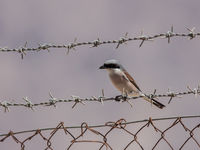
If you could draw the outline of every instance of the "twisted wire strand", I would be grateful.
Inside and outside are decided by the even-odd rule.
[[[73,103],[72,108],[74,108],[79,103],[83,105],[86,105],[85,101],[86,102],[100,102],[101,104],[105,104],[103,103],[109,101],[125,102],[129,103],[132,107],[132,105],[130,102],[130,100],[141,98],[143,96],[132,97],[128,97],[121,95],[122,96],[110,97],[105,97],[104,91],[102,89],[102,96],[96,97],[97,96],[93,96],[90,98],[81,98],[78,96],[76,96],[72,95],[71,98],[67,99],[55,98],[50,92],[49,95],[50,97],[48,101],[46,101],[39,103],[32,103],[30,99],[27,98],[29,97],[24,97],[23,99],[25,103],[19,103],[9,102],[5,100],[4,101],[0,101],[0,108],[3,108],[5,112],[8,112],[11,106],[12,107],[24,107],[29,108],[33,111],[35,107],[42,106],[52,106],[56,107],[58,103]],[[200,93],[200,86],[196,87],[198,88],[191,89],[188,85],[187,87],[187,91],[179,92],[174,92],[168,89],[169,90],[165,93],[167,94],[156,94],[156,90],[151,94],[147,94],[145,95],[151,99],[156,98],[169,98],[168,104],[171,103],[172,99],[177,98],[175,97],[179,98],[183,97],[185,95],[194,95],[196,98]]]
[[[66,44],[48,44],[38,44],[38,46],[33,48],[27,47],[27,42],[25,42],[25,45],[18,48],[12,48],[4,47],[0,47],[0,52],[16,52],[20,54],[21,54],[21,58],[23,59],[26,54],[26,52],[34,51],[35,52],[44,51],[44,50],[49,52],[51,48],[52,49],[65,49],[67,50],[67,54],[71,51],[69,50],[74,50],[76,47],[85,46],[87,45],[91,47],[97,47],[101,45],[110,44],[117,44],[116,48],[119,48],[120,45],[131,41],[141,41],[140,45],[138,46],[141,47],[144,43],[146,41],[150,41],[155,40],[159,38],[166,38],[169,44],[171,40],[171,38],[178,37],[185,37],[191,40],[200,36],[200,32],[195,33],[195,28],[193,27],[192,29],[188,28],[185,29],[187,29],[187,33],[175,33],[173,27],[173,25],[170,30],[165,33],[163,33],[152,35],[145,35],[144,36],[143,31],[140,36],[134,37],[128,37],[128,33],[127,33],[122,37],[121,37],[117,40],[100,40],[98,37],[97,40],[96,40],[84,42],[77,42],[77,39],[75,38],[74,42],[73,42]]]

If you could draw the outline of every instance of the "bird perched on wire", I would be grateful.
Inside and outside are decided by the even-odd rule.
[[[109,75],[110,78],[113,84],[122,94],[122,95],[133,96],[140,96],[147,101],[151,103],[161,109],[165,107],[166,106],[154,99],[151,99],[143,93],[136,83],[134,79],[131,76],[119,62],[119,61],[112,59],[113,60],[108,60],[98,69],[105,69],[108,71]]]

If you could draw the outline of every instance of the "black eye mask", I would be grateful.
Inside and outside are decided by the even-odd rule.
[[[104,64],[104,67],[107,68],[120,68],[119,65],[115,64]]]

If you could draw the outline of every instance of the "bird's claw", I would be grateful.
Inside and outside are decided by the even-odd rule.
[[[121,100],[126,101],[127,100],[127,96],[119,95],[115,97],[115,101],[119,101],[120,103]]]

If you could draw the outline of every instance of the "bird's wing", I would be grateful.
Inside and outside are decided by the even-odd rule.
[[[141,91],[139,87],[136,83],[135,81],[127,71],[124,71],[125,74],[129,81],[140,91]]]

